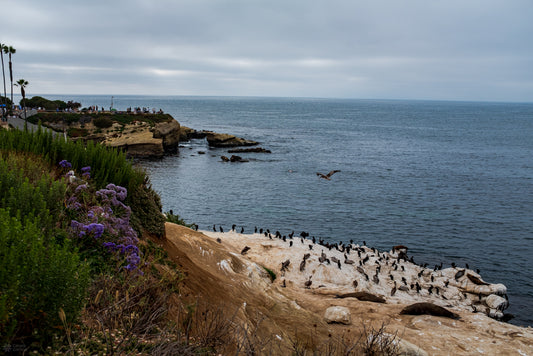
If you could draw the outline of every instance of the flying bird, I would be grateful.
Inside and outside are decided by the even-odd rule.
[[[327,180],[331,180],[331,176],[336,173],[341,171],[339,170],[332,170],[327,174],[323,174],[318,172],[316,173],[319,178],[322,178]]]

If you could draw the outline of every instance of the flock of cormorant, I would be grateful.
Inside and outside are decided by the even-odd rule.
[[[353,288],[365,290],[373,283],[379,290],[388,294],[393,298],[399,291],[410,294],[430,296],[448,301],[449,299],[467,301],[470,297],[459,286],[466,277],[472,284],[480,286],[489,285],[469,270],[468,264],[463,268],[459,268],[455,263],[451,263],[452,274],[448,273],[439,273],[443,268],[443,262],[433,268],[428,268],[428,264],[416,264],[413,257],[407,257],[407,247],[402,245],[394,246],[390,252],[380,252],[373,247],[366,246],[366,240],[360,246],[351,239],[349,243],[339,242],[331,242],[312,236],[307,232],[303,231],[297,236],[294,231],[287,235],[283,235],[278,231],[272,232],[268,229],[254,227],[254,234],[259,234],[270,240],[280,240],[288,243],[289,248],[299,241],[300,245],[306,245],[306,251],[322,248],[317,259],[311,258],[312,254],[308,252],[303,254],[298,270],[302,273],[306,273],[306,269],[313,260],[324,266],[336,266],[340,271],[344,268],[354,269],[354,277],[352,283]],[[482,310],[482,305],[487,296],[480,292],[473,302],[471,306],[474,312]],[[280,272],[282,276],[288,271],[291,263],[290,258],[281,262]],[[312,273],[303,283],[304,289],[310,289],[313,284]],[[213,225],[213,232],[225,232],[222,226]],[[252,249],[246,245],[241,251],[242,256],[246,254]],[[234,223],[231,228],[230,232],[236,232],[237,227]],[[451,281],[455,289],[448,293]],[[281,283],[282,287],[286,286],[285,278]],[[240,227],[240,233],[244,234],[244,227]],[[501,311],[507,306],[502,304]],[[318,284],[316,288],[324,287]],[[507,298],[506,294],[502,293],[503,297]],[[410,273],[405,272],[407,267]],[[480,270],[475,270],[478,275]],[[218,242],[222,242],[219,237]]]

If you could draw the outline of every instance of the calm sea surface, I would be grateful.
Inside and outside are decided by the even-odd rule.
[[[189,222],[195,222],[203,229],[211,229],[214,223],[228,229],[235,224],[251,233],[256,226],[287,233],[306,231],[315,236],[336,241],[356,240],[386,251],[396,244],[407,245],[416,262],[449,266],[451,262],[480,269],[484,280],[507,285],[511,306],[507,311],[517,316],[511,323],[533,326],[533,104],[502,103],[267,98],[115,96],[112,105],[120,110],[136,106],[163,109],[182,124],[199,130],[206,129],[259,141],[271,154],[240,154],[248,163],[222,163],[220,155],[229,155],[225,149],[209,149],[205,140],[184,141],[178,155],[155,161],[142,161],[150,175],[154,188],[160,193],[165,211],[172,210]],[[110,108],[110,96],[45,96],[52,99],[75,99],[85,106],[96,105]],[[318,179],[316,172],[328,172],[334,169],[342,170],[329,181]]]

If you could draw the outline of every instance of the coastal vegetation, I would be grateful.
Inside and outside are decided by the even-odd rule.
[[[30,340],[46,346],[52,341],[52,335],[62,323],[71,323],[76,320],[85,304],[89,285],[107,274],[115,275],[119,271],[143,273],[140,267],[142,253],[138,247],[139,234],[150,234],[156,238],[162,237],[164,220],[157,194],[153,192],[143,171],[132,166],[120,152],[97,145],[76,143],[52,138],[51,134],[40,129],[34,133],[16,130],[0,130],[0,298],[0,332],[3,344]]]
[[[92,121],[101,121],[105,120],[112,123],[116,122],[123,125],[131,124],[135,121],[140,121],[148,123],[152,125],[163,122],[167,122],[174,119],[168,114],[135,114],[112,112],[89,112],[81,110],[83,111],[77,113],[61,112],[40,112],[28,118],[29,122],[37,125],[40,120],[45,126],[51,123],[82,124]],[[97,125],[95,122],[95,126],[101,127],[107,124]],[[109,128],[112,125],[108,125]]]
[[[70,101],[66,102],[61,100],[50,100],[40,96],[33,96],[32,98],[26,99],[26,106],[33,108],[42,108],[46,110],[56,111],[57,110],[73,109],[77,109],[81,107],[81,103]]]

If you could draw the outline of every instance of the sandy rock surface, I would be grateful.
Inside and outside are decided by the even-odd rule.
[[[483,294],[474,295],[468,291],[479,286],[466,277],[467,272],[481,280],[481,276],[469,270],[456,274],[463,269],[451,268],[433,271],[404,261],[391,264],[398,252],[380,252],[360,245],[361,258],[354,249],[347,256],[335,249],[331,250],[309,240],[270,238],[260,234],[245,235],[232,232],[197,232],[181,226],[166,223],[167,238],[162,244],[186,275],[184,294],[206,300],[213,304],[222,304],[228,309],[235,309],[239,319],[249,322],[261,319],[261,328],[256,331],[286,343],[296,334],[307,339],[309,343],[319,343],[332,337],[358,338],[366,330],[385,325],[388,333],[395,335],[406,349],[405,354],[456,355],[533,355],[533,330],[497,321],[480,312],[474,314],[472,305],[482,305],[490,295],[502,296],[505,292],[505,285],[484,285]],[[446,308],[460,316],[459,320],[429,315],[401,315],[400,311],[405,307],[416,302],[429,302]],[[330,307],[344,307],[350,312],[351,326],[338,323],[328,324],[323,316]],[[385,303],[362,301],[352,297],[336,298],[342,293],[364,292],[385,298]],[[491,296],[489,302],[499,306],[503,301]],[[272,282],[267,269],[276,274],[276,279]],[[330,263],[321,262],[323,252]],[[301,262],[306,254],[305,265]],[[400,285],[408,286],[401,291]],[[359,261],[367,259],[361,266]],[[332,262],[336,258],[340,263]]]

